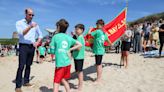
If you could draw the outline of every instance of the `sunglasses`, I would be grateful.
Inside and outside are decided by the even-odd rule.
[[[33,18],[34,14],[27,14],[28,16],[32,16]]]

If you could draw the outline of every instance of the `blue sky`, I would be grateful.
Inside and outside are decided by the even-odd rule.
[[[15,24],[16,21],[24,18],[24,9],[29,7],[34,9],[35,16],[34,17],[34,21],[35,21],[39,24],[40,28],[44,35],[48,33],[43,29],[48,28],[55,28],[55,24],[60,18],[64,18],[69,21],[70,26],[68,30],[69,32],[74,30],[74,26],[78,23],[83,23],[86,27],[86,29],[90,27],[91,26],[95,26],[95,24],[96,20],[101,18],[105,20],[106,23],[110,21],[117,16],[120,12],[126,5],[125,0],[0,0],[0,38],[11,38],[14,31],[16,31]],[[144,16],[155,13],[164,12],[164,0],[129,0],[128,3],[128,8],[127,21],[131,21]]]

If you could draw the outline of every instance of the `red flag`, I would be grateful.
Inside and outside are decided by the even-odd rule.
[[[109,39],[111,43],[113,43],[123,35],[126,29],[126,18],[127,8],[125,8],[116,18],[109,23],[107,24],[103,27],[103,31],[107,34],[108,38]]]
[[[126,29],[126,18],[127,8],[125,8],[116,18],[109,23],[107,24],[103,27],[103,31],[105,32],[108,37],[108,39],[109,39],[111,43],[113,43],[123,35]],[[86,34],[84,38],[85,38],[85,46],[87,46],[92,47],[93,45],[93,38],[94,40],[93,36],[89,35],[91,34]],[[104,43],[104,46],[109,46],[109,44],[106,40]],[[94,29],[90,32],[92,32],[96,30],[96,28],[93,28]]]

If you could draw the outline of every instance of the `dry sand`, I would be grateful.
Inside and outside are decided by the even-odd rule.
[[[91,57],[91,53],[87,52],[86,55],[84,66],[84,81],[83,92],[164,92],[164,58],[156,59],[158,58],[144,58],[138,54],[130,54],[129,57],[129,65],[128,69],[121,68],[117,65],[120,63],[120,54],[111,53],[107,54],[104,55],[103,60],[103,77],[102,84],[100,85],[94,85],[92,81],[96,78],[95,63],[94,57]],[[53,85],[53,81],[54,67],[53,63],[47,62],[42,63],[44,64],[38,64],[34,62],[31,69],[31,80],[30,82],[35,86],[27,88],[23,87],[22,88],[23,92],[52,92]],[[14,92],[15,86],[14,79],[15,81],[16,72],[18,65],[18,57],[14,56],[9,56],[7,57],[0,57],[0,92]],[[73,72],[72,77],[69,81],[72,89],[76,88],[77,86],[78,81],[76,76],[74,72],[74,65],[72,61],[72,67],[71,72]],[[61,92],[65,92],[63,86],[60,86],[60,90]]]

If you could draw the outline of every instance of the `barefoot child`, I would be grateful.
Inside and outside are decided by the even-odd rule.
[[[82,45],[81,44],[81,43],[75,40],[71,37],[66,34],[66,31],[69,25],[67,21],[64,19],[59,20],[56,24],[58,33],[54,35],[52,39],[50,44],[51,52],[53,55],[54,53],[56,58],[55,64],[56,66],[54,78],[54,85],[53,92],[58,92],[60,83],[61,83],[61,81],[64,86],[66,90],[66,92],[70,92],[70,88],[69,84],[66,79],[69,79],[70,77],[71,62],[70,58],[68,54],[70,54],[70,51],[78,49],[80,49]],[[69,47],[74,46],[71,48]]]
[[[36,63],[39,63],[39,53],[38,49],[40,45],[41,47],[42,42],[43,41],[39,42],[39,44],[35,47],[36,51],[35,49],[36,53]]]
[[[102,61],[102,58],[105,52],[104,43],[105,40],[107,40],[107,36],[105,34],[102,30],[102,29],[104,25],[104,21],[101,19],[99,19],[96,24],[97,26],[97,30],[92,32],[91,33],[92,29],[92,27],[89,31],[89,35],[90,34],[94,37],[93,48],[93,52],[95,55],[96,66],[97,74],[97,78],[95,82],[95,83],[99,83],[101,81],[102,75],[102,63],[101,65]]]
[[[84,57],[85,47],[85,43],[84,38],[82,34],[84,31],[84,25],[82,24],[78,24],[75,26],[75,30],[77,37],[77,41],[79,41],[82,45],[81,49],[79,50],[80,49],[73,51],[73,55],[75,67],[75,69],[78,75],[78,79],[79,81],[78,86],[78,90],[81,91],[82,90],[83,78],[83,67]]]
[[[46,48],[43,46],[46,44],[42,43],[41,47],[40,45],[38,49],[39,57],[39,62],[42,63],[43,63],[43,62],[45,58]]]

